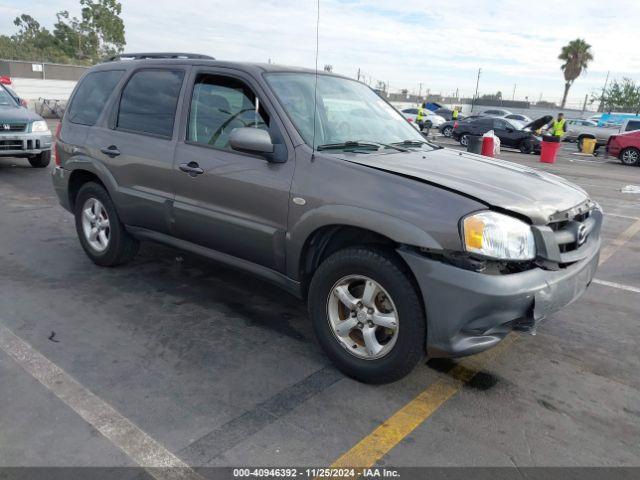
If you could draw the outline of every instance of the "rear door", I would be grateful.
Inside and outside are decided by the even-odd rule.
[[[175,116],[180,100],[180,94],[186,73],[185,67],[145,67],[134,70],[127,80],[113,106],[110,120],[105,126],[93,128],[87,142],[93,157],[99,159],[106,167],[118,186],[117,203],[119,213],[124,223],[160,232],[168,232],[173,189],[171,181],[175,143],[174,136]]]
[[[180,129],[182,138],[176,149],[174,169],[175,199],[174,207],[175,237],[279,271],[285,271],[284,246],[287,226],[289,194],[294,168],[293,149],[287,143],[284,128],[275,115],[271,104],[254,80],[242,72],[232,70],[201,68],[193,71],[182,117],[186,127]],[[284,148],[285,163],[271,163],[261,156],[241,153],[230,149],[229,140],[231,132],[237,127],[253,127],[267,130],[277,148]],[[182,172],[185,166],[199,169],[200,173]]]

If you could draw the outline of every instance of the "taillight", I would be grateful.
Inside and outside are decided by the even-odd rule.
[[[453,125],[453,127],[454,129],[458,127],[458,123],[456,120]]]
[[[57,167],[61,166],[61,160],[59,152],[59,142],[61,127],[61,121],[57,126],[55,134],[53,141],[54,141],[53,152],[54,158],[54,162]]]
[[[0,84],[11,85],[12,85],[12,82],[11,77],[4,75],[0,75]]]
[[[407,118],[407,121],[410,123],[414,122],[413,121],[413,119],[411,118]]]

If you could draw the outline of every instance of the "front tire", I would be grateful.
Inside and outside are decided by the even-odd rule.
[[[628,147],[621,151],[619,158],[624,165],[631,166],[636,166],[640,165],[640,150],[636,148],[632,147]]]
[[[45,151],[33,157],[30,157],[28,160],[30,164],[33,168],[44,168],[48,166],[50,162],[51,158],[51,150]]]
[[[531,141],[524,139],[526,140],[522,140],[519,144],[519,149],[521,153],[526,154],[530,154],[533,150],[533,146],[531,142]]]
[[[111,267],[127,263],[135,257],[139,247],[139,242],[128,233],[120,221],[114,205],[108,193],[101,184],[90,182],[81,186],[75,201],[75,221],[77,233],[81,244],[88,257],[97,265]]]
[[[315,272],[309,288],[308,307],[315,333],[322,348],[338,369],[347,375],[365,383],[381,384],[395,381],[407,375],[424,355],[426,332],[426,324],[420,297],[408,269],[395,254],[376,247],[352,247],[336,252],[325,260]]]
[[[468,146],[468,139],[469,135],[468,134],[464,134],[460,136],[460,140],[459,141],[460,145],[465,146],[465,147]]]
[[[452,136],[453,128],[454,127],[448,126],[447,126],[442,129],[442,133],[444,137],[450,138]]]

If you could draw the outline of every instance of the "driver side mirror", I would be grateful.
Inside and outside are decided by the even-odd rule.
[[[240,128],[237,128],[232,131],[230,137],[230,145],[232,149],[243,152],[262,154],[270,154],[274,152],[274,145],[268,132],[264,130],[252,127],[244,127]]]

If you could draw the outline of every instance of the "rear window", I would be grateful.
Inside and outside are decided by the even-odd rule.
[[[104,108],[107,101],[123,74],[122,70],[115,70],[111,71],[99,71],[90,73],[84,77],[73,97],[71,104],[67,111],[69,121],[73,123],[91,126],[95,125],[97,120]]]
[[[150,69],[137,71],[130,79],[123,90],[120,102],[117,123],[117,128],[129,131],[171,138],[173,130],[175,113],[184,75],[182,70],[154,70]]]

